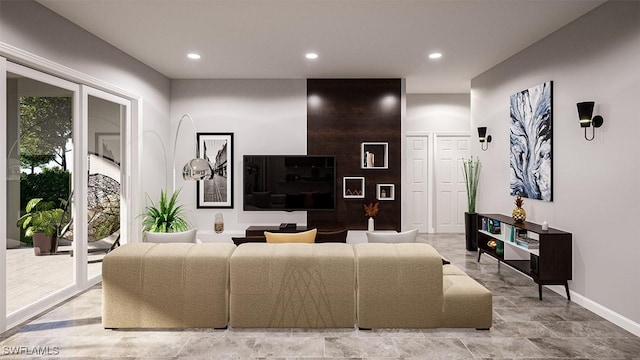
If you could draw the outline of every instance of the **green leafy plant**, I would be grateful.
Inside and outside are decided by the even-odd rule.
[[[157,206],[148,195],[150,204],[145,209],[145,213],[143,213],[143,230],[150,232],[162,232],[166,233],[175,232],[182,232],[188,230],[189,224],[185,217],[183,205],[177,205],[177,200],[180,190],[175,191],[169,199],[167,190],[163,189],[160,194],[160,198]]]
[[[474,160],[473,156],[466,160],[463,158],[463,165],[467,196],[468,200],[468,213],[475,213],[476,207],[476,202],[477,190],[479,179],[480,172],[481,168],[481,163],[479,157]]]
[[[51,237],[57,234],[57,230],[64,214],[64,210],[59,208],[55,208],[54,203],[49,201],[42,201],[42,198],[34,198],[29,201],[25,207],[26,212],[18,221],[17,225],[26,230],[26,236],[31,237],[36,233],[43,233],[47,236]]]

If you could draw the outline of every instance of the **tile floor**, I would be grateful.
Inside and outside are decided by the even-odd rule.
[[[431,244],[454,263],[493,291],[494,324],[490,331],[479,331],[472,329],[397,329],[362,331],[355,329],[310,330],[306,329],[229,329],[225,330],[191,329],[180,331],[120,331],[104,330],[101,326],[101,288],[97,286],[15,329],[0,335],[0,358],[78,359],[105,358],[134,359],[317,359],[325,358],[376,359],[640,359],[640,339],[581,307],[545,288],[542,302],[537,299],[537,286],[528,278],[504,266],[498,271],[496,261],[485,255],[478,264],[475,253],[465,251],[463,235],[421,235],[420,240]]]

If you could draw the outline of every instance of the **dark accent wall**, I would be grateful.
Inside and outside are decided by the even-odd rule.
[[[324,229],[343,228],[364,230],[368,226],[363,206],[365,203],[376,202],[376,184],[395,184],[395,201],[380,201],[380,213],[375,217],[376,229],[401,230],[401,79],[307,79],[307,153],[313,155],[336,155],[336,210],[328,212],[309,212],[307,220],[309,226]],[[361,146],[362,142],[388,142],[388,169],[361,169]],[[360,176],[365,178],[365,199],[343,199],[343,180],[344,176]]]

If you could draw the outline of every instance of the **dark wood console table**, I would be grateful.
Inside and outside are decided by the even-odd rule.
[[[265,231],[277,233],[288,232],[286,233],[291,233],[307,231],[309,229],[305,226],[298,226],[294,229],[292,228],[282,229],[277,225],[275,226],[251,226],[247,228],[244,235],[248,237],[253,236],[264,236]]]
[[[572,279],[572,234],[567,232],[551,228],[543,230],[541,225],[528,222],[516,223],[512,217],[499,214],[478,214],[478,263],[483,252],[498,260],[498,265],[503,262],[530,277],[538,284],[539,294],[539,299],[542,300],[542,285],[564,285],[566,291],[567,299],[571,300],[567,281]],[[495,248],[488,246],[490,239],[502,243],[504,250],[500,252]]]

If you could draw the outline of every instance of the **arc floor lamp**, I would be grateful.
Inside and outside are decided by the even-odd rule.
[[[175,193],[176,187],[176,151],[179,131],[185,119],[189,119],[192,125],[196,148],[196,157],[188,161],[183,167],[182,174],[184,180],[193,180],[197,181],[210,179],[214,176],[213,167],[209,161],[203,158],[200,158],[197,141],[197,132],[193,118],[188,114],[184,114],[180,119],[177,127],[174,141],[173,156],[173,190]]]

